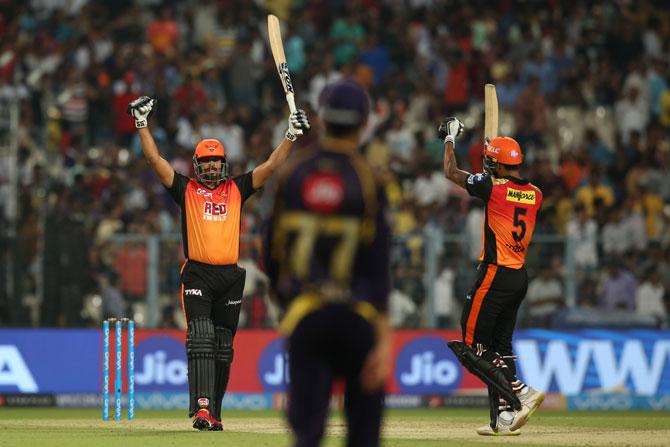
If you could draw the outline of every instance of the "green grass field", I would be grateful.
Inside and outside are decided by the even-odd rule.
[[[68,409],[18,409],[2,408],[0,412],[0,446],[40,447],[45,446],[134,446],[151,447],[196,445],[200,446],[271,447],[291,446],[291,437],[281,413],[276,411],[228,411],[224,413],[224,432],[193,432],[183,411],[137,411],[135,421],[101,422],[99,411]],[[383,445],[389,447],[411,447],[477,446],[503,443],[524,446],[670,446],[670,413],[650,412],[574,412],[538,411],[517,437],[479,437],[473,430],[486,423],[488,412],[484,409],[422,409],[418,410],[389,410],[386,414]],[[343,446],[344,424],[340,414],[336,414],[329,420],[328,437],[323,446]]]

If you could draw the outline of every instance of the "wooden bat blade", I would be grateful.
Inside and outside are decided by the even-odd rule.
[[[286,59],[283,44],[279,20],[275,15],[270,14],[268,17],[268,33],[271,50],[276,65],[278,66],[283,63],[286,63]]]
[[[283,44],[279,20],[275,15],[270,14],[268,17],[268,36],[271,50],[277,71],[284,90],[291,114],[296,111],[294,96],[294,92],[286,59]]]
[[[490,141],[496,137],[498,133],[498,101],[495,86],[492,84],[485,84],[485,117],[484,136],[487,141]]]

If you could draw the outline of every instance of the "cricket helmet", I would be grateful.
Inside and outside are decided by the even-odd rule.
[[[225,149],[222,143],[216,139],[203,139],[196,146],[193,157],[193,164],[196,177],[199,182],[214,182],[218,183],[227,179],[229,175],[229,166],[226,160],[225,153]],[[204,159],[220,159],[222,163],[221,169],[217,172],[213,173],[209,172],[205,172],[202,163]]]
[[[517,166],[522,164],[523,160],[523,156],[521,148],[517,141],[510,137],[497,137],[485,144],[484,159],[484,167],[487,172],[494,174],[499,164],[510,166]]]

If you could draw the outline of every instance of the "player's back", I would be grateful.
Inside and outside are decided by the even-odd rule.
[[[277,194],[270,236],[266,266],[281,303],[285,305],[301,293],[316,293],[328,300],[363,300],[372,302],[386,299],[388,284],[388,249],[389,229],[384,217],[386,201],[369,165],[358,153],[354,154],[322,150],[303,157],[290,165],[282,176]]]
[[[481,262],[517,269],[523,268],[525,262],[525,258],[534,230],[537,214],[541,206],[543,197],[541,191],[535,186],[526,180],[510,176],[501,178],[479,173],[468,176],[466,183],[467,190],[470,194],[483,200],[485,204],[485,212],[482,236],[482,252],[480,256]]]
[[[542,201],[542,195],[539,189],[527,181],[511,178],[494,178],[490,199],[486,206],[486,213],[485,220],[488,227],[484,229],[484,244],[482,256],[482,260],[513,268],[520,268],[524,265],[526,253],[534,231],[536,216]]]

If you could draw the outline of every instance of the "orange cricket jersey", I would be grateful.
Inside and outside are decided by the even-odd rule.
[[[245,200],[253,194],[252,176],[251,172],[227,180],[214,189],[209,189],[194,180],[175,172],[173,184],[168,190],[181,209],[182,231],[184,254],[187,259],[213,265],[235,264],[239,257],[239,252],[241,217],[241,209]]]
[[[486,174],[475,174],[468,177],[466,184],[469,194],[485,201],[485,218],[483,223],[482,242],[482,252],[479,261],[515,269],[519,269],[523,267],[534,229],[537,215],[543,199],[542,192],[535,186],[526,180],[511,177],[501,178],[492,177]]]

